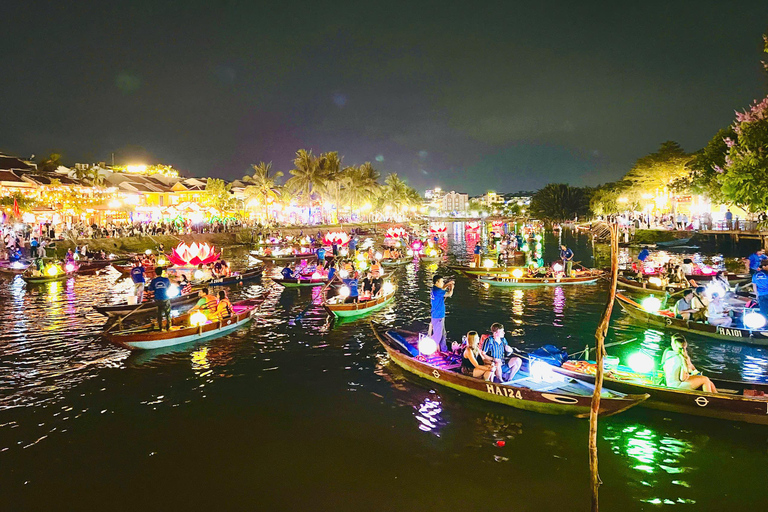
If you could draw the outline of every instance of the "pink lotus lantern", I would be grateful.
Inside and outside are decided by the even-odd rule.
[[[189,246],[182,242],[176,248],[172,250],[169,260],[175,265],[182,266],[196,266],[200,264],[206,264],[214,262],[219,258],[220,254],[215,252],[215,248],[206,243],[202,244],[193,243]]]
[[[330,245],[336,244],[342,246],[347,245],[350,240],[350,236],[346,232],[340,231],[336,231],[334,232],[329,232],[324,236],[324,240],[325,244]]]
[[[480,225],[479,223],[475,221],[471,221],[466,224],[466,231],[473,232],[478,232],[480,229]]]
[[[443,223],[434,223],[432,224],[431,224],[429,229],[430,233],[435,234],[439,234],[441,235],[446,233],[447,231],[447,226]]]
[[[407,236],[407,233],[405,229],[401,227],[391,227],[386,230],[385,237],[388,238],[397,239],[402,238]]]

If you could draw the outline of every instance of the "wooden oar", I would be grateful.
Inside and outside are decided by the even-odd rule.
[[[302,312],[301,311],[293,321],[289,321],[289,325],[294,325],[296,321],[300,321],[309,310],[311,308],[316,305],[313,300],[310,300],[309,303]],[[338,273],[336,273],[332,279],[321,289],[320,295],[322,296],[325,291],[338,277]]]
[[[584,354],[587,358],[590,352],[596,349],[588,346],[583,350],[581,350],[568,355],[569,358],[579,354]],[[625,344],[637,340],[637,337],[617,342],[610,343],[605,345],[605,348],[611,347],[613,346]]]

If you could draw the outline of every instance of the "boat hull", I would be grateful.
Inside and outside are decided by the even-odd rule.
[[[639,323],[657,327],[663,327],[675,330],[698,334],[705,337],[746,344],[768,346],[768,330],[760,331],[751,331],[747,329],[732,327],[727,328],[708,324],[701,322],[683,320],[645,311],[637,302],[621,294],[617,294],[616,299],[623,310]]]
[[[157,307],[153,301],[147,301],[140,304],[133,305],[127,304],[123,304],[107,306],[93,306],[98,313],[111,317],[121,317],[129,314],[133,317],[138,317],[144,315],[156,313]],[[186,308],[191,307],[200,299],[196,293],[185,295],[171,299],[171,304],[172,308]]]
[[[493,286],[508,287],[523,287],[546,286],[576,285],[579,284],[592,284],[598,281],[600,276],[593,276],[570,278],[562,278],[558,279],[554,278],[520,278],[496,276],[478,276],[479,281]]]
[[[299,279],[293,278],[287,279],[280,277],[271,277],[272,281],[285,287],[310,287],[321,286],[327,284],[328,280],[326,278],[322,279]]]
[[[591,404],[591,394],[579,395],[535,390],[510,384],[499,384],[487,382],[481,379],[473,378],[454,371],[435,367],[408,355],[397,349],[389,333],[381,333],[374,326],[374,332],[393,362],[405,370],[430,381],[485,400],[528,411],[554,415],[565,415],[580,418],[589,418]],[[599,416],[607,416],[619,413],[645,400],[648,395],[630,395],[614,398],[602,397],[600,403]]]
[[[354,303],[328,304],[327,302],[323,304],[327,311],[337,317],[346,318],[361,316],[382,308],[394,300],[395,289],[389,294],[375,299]]]

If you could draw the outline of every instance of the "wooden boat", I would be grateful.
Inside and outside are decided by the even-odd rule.
[[[667,248],[679,246],[684,246],[688,244],[693,237],[677,239],[673,240],[664,242],[657,242],[655,246],[662,248]]]
[[[193,282],[193,285],[204,286],[225,286],[238,285],[243,283],[261,278],[263,273],[263,267],[259,266],[253,268],[247,269],[241,273],[236,271],[229,276],[216,278],[207,281]]]
[[[316,253],[311,252],[309,253],[302,253],[290,255],[272,256],[266,256],[252,253],[253,256],[267,263],[278,264],[282,264],[296,262],[304,260],[311,261],[318,259]]]
[[[573,285],[580,284],[591,284],[596,282],[601,276],[603,272],[596,271],[583,271],[578,273],[574,270],[574,276],[570,277],[529,277],[525,276],[518,278],[514,277],[511,273],[490,275],[480,275],[476,276],[479,281],[493,286],[514,287],[547,286]]]
[[[0,274],[3,274],[13,276],[23,274],[29,266],[31,264],[27,262],[12,262],[14,263],[3,262],[0,266]],[[14,264],[18,263],[18,265]]]
[[[124,275],[129,275],[134,265],[130,264],[112,264],[113,268],[114,268]],[[145,274],[144,272],[145,277],[150,279],[156,277],[154,267],[145,266]]]
[[[512,269],[508,267],[500,267],[496,266],[492,267],[477,267],[466,265],[450,265],[448,268],[462,273],[469,276],[483,275],[504,274],[511,272]]]
[[[413,261],[413,257],[404,257],[406,258],[394,259],[382,259],[380,262],[383,267],[388,267],[405,265]]]
[[[639,303],[622,294],[617,293],[616,299],[623,310],[639,323],[652,326],[663,327],[698,334],[702,336],[740,343],[768,346],[768,330],[750,330],[745,328],[716,326],[703,322],[676,318],[671,312],[667,311],[650,312],[643,309]]]
[[[26,273],[22,274],[22,278],[29,284],[41,284],[53,282],[62,281],[74,276],[77,270],[73,270],[70,272],[63,272],[52,276],[44,274],[39,276],[33,276]]]
[[[547,414],[566,415],[582,418],[589,417],[594,386],[578,379],[568,379],[564,382],[538,382],[525,372],[518,372],[513,380],[503,383],[492,383],[476,378],[463,375],[460,371],[460,360],[438,352],[430,356],[419,355],[417,347],[419,334],[404,330],[394,329],[383,332],[374,326],[374,333],[387,352],[391,360],[404,369],[420,377],[482,399],[499,403],[520,409]],[[630,395],[604,388],[601,397],[599,415],[608,416],[618,413],[637,405],[648,398],[647,394]]]
[[[625,393],[647,393],[650,397],[641,403],[643,407],[685,414],[768,425],[768,384],[749,383],[710,378],[718,389],[719,393],[708,393],[698,390],[686,390],[668,387],[658,384],[659,378],[650,374],[639,374],[620,364],[616,369],[606,369],[604,376],[605,383],[613,389]],[[581,379],[594,384],[596,364],[592,361],[566,361],[562,367],[553,367],[553,371],[569,377]],[[763,392],[764,396],[751,396]]]
[[[210,321],[204,325],[194,326],[189,325],[190,314],[181,315],[172,320],[172,328],[168,331],[155,330],[151,324],[134,329],[104,333],[104,338],[111,342],[133,350],[148,350],[218,338],[247,324],[269,294],[269,290],[259,298],[235,302],[232,306],[234,313],[232,317],[216,321]]]
[[[383,294],[379,297],[366,300],[361,300],[355,303],[351,303],[339,302],[340,303],[329,302],[330,299],[326,298],[323,303],[323,307],[330,313],[336,317],[345,318],[361,316],[382,308],[393,300],[397,288],[393,286],[392,291],[387,294]]]
[[[285,287],[310,287],[319,286],[327,284],[328,280],[326,276],[320,278],[314,279],[310,276],[307,277],[303,276],[296,278],[285,278],[281,276],[271,276],[272,281]]]
[[[420,254],[418,256],[419,260],[424,262],[427,263],[431,263],[438,262],[442,260],[444,255],[442,254],[441,254],[437,256],[428,256]]]
[[[153,300],[146,300],[139,304],[131,304],[125,303],[113,305],[94,305],[93,308],[100,314],[110,317],[123,317],[130,314],[132,318],[155,313],[158,308]],[[181,309],[189,309],[199,300],[198,293],[194,292],[186,295],[181,295],[170,300],[172,308]]]
[[[661,293],[674,293],[691,287],[689,284],[673,283],[669,283],[665,286],[662,284],[657,284],[647,281],[640,282],[634,279],[621,275],[617,276],[617,282],[619,287],[646,292],[653,291]]]

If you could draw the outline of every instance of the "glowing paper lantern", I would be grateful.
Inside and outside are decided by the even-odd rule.
[[[485,259],[483,262],[483,267],[487,268],[488,269],[492,268],[494,266],[494,262],[490,259]]]
[[[176,297],[180,294],[180,290],[178,286],[172,283],[168,290],[166,295],[168,299]]]
[[[512,276],[517,279],[518,279],[522,278],[523,274],[523,273],[522,269],[518,268],[517,268],[512,271]]]
[[[214,262],[219,258],[220,254],[215,252],[215,248],[206,243],[202,244],[193,243],[189,246],[182,242],[177,247],[173,249],[169,259],[174,265],[183,266],[196,266],[200,264],[206,264]]]
[[[662,286],[662,282],[660,278],[658,277],[650,277],[648,280],[649,283],[658,286]]]
[[[313,280],[317,280],[322,278],[322,276],[319,272],[315,271],[312,275],[311,277]]]
[[[204,273],[202,270],[198,269],[196,270],[195,270],[193,274],[193,278],[198,281],[203,279],[205,274]]]
[[[651,296],[644,299],[641,304],[642,308],[646,311],[650,313],[657,313],[660,309],[662,304],[660,299],[653,296]]]
[[[376,252],[375,254],[375,258],[376,260],[380,260],[384,257],[383,256],[381,252]]]
[[[345,299],[349,296],[351,292],[349,287],[347,286],[342,286],[339,291],[339,296],[340,296]]]
[[[429,337],[422,337],[418,342],[418,347],[420,354],[428,356],[434,354],[438,349],[437,342],[436,344],[435,340]]]
[[[343,279],[347,278],[349,276],[349,272],[347,270],[343,269],[342,268],[339,272],[339,276]]]
[[[555,263],[553,266],[554,271],[559,272],[563,270],[563,265],[559,263]]]
[[[752,311],[744,315],[743,322],[745,327],[751,330],[759,330],[763,328],[766,324],[766,317],[756,311]]]
[[[386,281],[383,285],[382,289],[384,294],[387,295],[391,294],[394,290],[394,286],[390,281]]]
[[[643,352],[635,352],[628,357],[627,364],[634,372],[644,374],[650,373],[654,370],[655,366],[654,360],[649,356]]]
[[[340,231],[328,232],[324,237],[324,242],[328,245],[332,245],[335,243],[341,246],[347,245],[352,238],[346,232]]]
[[[65,265],[66,272],[70,273],[75,271],[76,269],[75,265],[71,263],[69,263]]]
[[[46,269],[46,273],[50,276],[55,276],[59,273],[59,269],[55,266],[50,266]]]
[[[405,229],[401,227],[391,227],[387,229],[385,234],[385,238],[398,239],[407,236],[407,233]]]
[[[207,323],[207,317],[202,312],[198,311],[190,315],[190,322],[192,326],[201,326]]]

